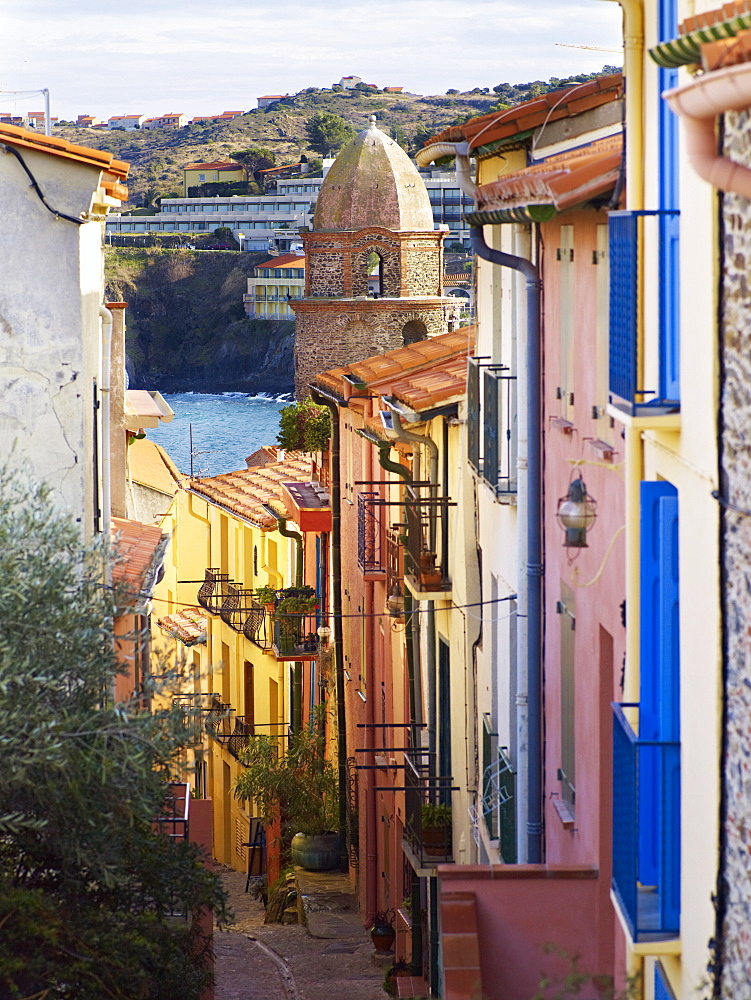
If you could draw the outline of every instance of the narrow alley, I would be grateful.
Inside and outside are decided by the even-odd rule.
[[[382,987],[385,969],[372,963],[373,945],[357,914],[354,898],[347,890],[347,876],[332,874],[306,877],[314,887],[311,892],[307,880],[302,886],[307,925],[264,925],[264,905],[245,891],[246,875],[220,866],[236,921],[230,929],[215,935],[216,971],[216,1000],[383,1000],[387,996]]]

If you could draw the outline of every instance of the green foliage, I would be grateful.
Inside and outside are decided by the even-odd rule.
[[[421,807],[421,824],[423,831],[427,828],[442,828],[450,826],[452,822],[452,808],[450,804],[446,803],[424,803]]]
[[[356,135],[354,128],[338,115],[322,111],[316,113],[305,122],[305,131],[311,148],[325,156],[334,155]]]
[[[600,71],[593,73],[582,73],[563,78],[551,77],[547,82],[540,80],[520,84],[500,83],[492,89],[507,105],[511,105],[526,101],[554,90],[588,82],[604,75],[608,75],[620,72],[620,67],[612,65],[605,65]]]
[[[151,827],[163,808],[170,778],[190,735],[179,712],[168,709],[151,715],[134,703],[110,704],[117,666],[113,652],[112,599],[101,585],[101,549],[81,550],[78,526],[54,507],[45,488],[27,488],[7,469],[0,471],[0,734],[5,766],[0,773],[0,813],[3,833],[0,850],[0,995],[19,998],[38,994],[50,1000],[167,1000],[176,996],[198,1000],[211,975],[202,959],[208,943],[197,924],[172,918],[174,912],[194,913],[203,906],[214,907],[219,923],[227,922],[226,899],[216,876],[204,867],[194,844],[173,842]]]
[[[288,737],[286,749],[278,736],[264,734],[251,737],[248,746],[240,755],[245,768],[236,781],[234,792],[237,799],[252,798],[266,823],[271,823],[279,814],[282,820],[283,836],[287,841],[298,832],[309,835],[335,830],[338,822],[338,780],[337,773],[331,762],[325,758],[324,708],[320,705],[312,729],[304,729]]]
[[[327,448],[331,432],[330,416],[327,408],[314,403],[309,397],[304,400],[285,407],[280,411],[280,430],[276,440],[284,450],[311,452],[323,451]]]
[[[254,173],[259,170],[268,169],[276,164],[276,158],[273,152],[263,147],[257,146],[252,146],[247,149],[236,151],[230,154],[233,159],[245,165],[250,173]]]
[[[275,603],[277,594],[276,590],[267,586],[262,586],[255,588],[254,593],[256,597],[261,604],[268,604]]]

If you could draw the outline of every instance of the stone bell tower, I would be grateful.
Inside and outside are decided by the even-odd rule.
[[[297,399],[307,396],[309,382],[322,371],[352,363],[446,331],[455,307],[454,299],[443,296],[443,231],[435,231],[428,193],[418,171],[398,144],[376,127],[373,115],[369,127],[358,134],[339,154],[320,188],[312,231],[300,232],[306,257],[306,297],[291,304],[295,312],[295,385]]]

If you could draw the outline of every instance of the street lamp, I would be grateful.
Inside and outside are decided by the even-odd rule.
[[[582,477],[579,473],[569,484],[567,495],[559,499],[556,514],[556,519],[565,532],[564,546],[568,548],[576,548],[587,547],[586,534],[592,526],[596,517],[596,502],[588,493]]]

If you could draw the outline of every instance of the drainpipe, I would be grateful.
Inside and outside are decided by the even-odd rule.
[[[101,378],[99,390],[101,394],[102,404],[101,429],[102,477],[102,531],[108,535],[111,531],[112,502],[111,497],[111,446],[110,433],[111,413],[110,400],[111,378],[111,357],[113,322],[112,312],[103,305],[99,306],[99,315],[102,321],[101,332]],[[111,570],[106,570],[110,577],[106,582],[111,584]]]
[[[282,536],[296,540],[296,554],[295,587],[303,587],[303,537],[300,533],[287,528],[287,518],[280,516],[269,507],[264,508],[277,519],[277,529]],[[292,731],[299,734],[302,730],[303,662],[295,660],[293,686]]]
[[[628,209],[639,210],[644,209],[644,139],[643,76],[644,41],[644,16],[642,0],[608,0],[620,3],[623,15],[624,65],[626,119],[626,192]]]
[[[330,413],[332,426],[330,460],[332,519],[331,542],[332,572],[332,610],[334,630],[334,655],[336,668],[337,722],[337,757],[339,801],[339,829],[343,834],[347,827],[347,797],[348,787],[345,697],[343,658],[342,584],[341,567],[341,499],[339,406],[348,406],[348,401],[340,401],[311,385],[311,394],[316,403],[326,406]],[[343,871],[349,868],[346,847],[346,839],[342,836],[342,850],[340,861]]]
[[[492,249],[485,243],[482,227],[472,227],[471,242],[474,253],[493,264],[518,271],[525,276],[527,295],[527,338],[525,367],[519,366],[519,375],[524,374],[527,388],[527,431],[528,435],[527,484],[528,505],[526,523],[521,529],[526,539],[527,589],[527,637],[526,650],[520,650],[522,663],[526,653],[527,671],[527,718],[526,755],[523,742],[519,742],[518,753],[520,775],[526,759],[527,777],[527,863],[542,863],[542,618],[542,502],[541,447],[542,420],[541,397],[541,332],[540,328],[541,280],[537,266],[524,258]],[[519,600],[522,615],[523,585],[520,579]]]
[[[751,169],[717,154],[716,118],[728,111],[742,111],[751,107],[751,64],[745,63],[710,71],[695,78],[686,85],[666,91],[662,95],[672,109],[682,120],[689,159],[692,167],[699,176],[720,190],[751,198]]]

